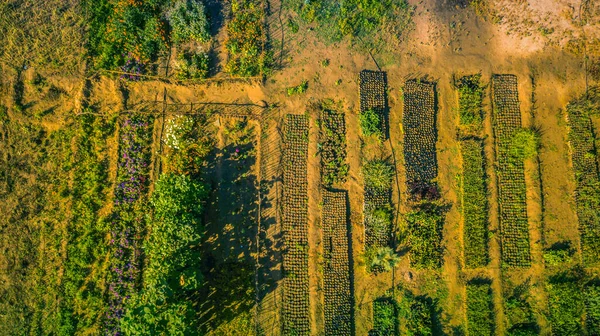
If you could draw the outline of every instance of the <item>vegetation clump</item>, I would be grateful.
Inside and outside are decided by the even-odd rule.
[[[287,95],[289,96],[293,96],[293,95],[305,93],[308,88],[308,82],[307,80],[303,80],[302,83],[296,86],[291,87],[287,88]]]
[[[375,136],[379,138],[383,136],[381,129],[382,129],[381,125],[382,123],[380,115],[373,109],[369,109],[360,113],[359,116],[360,125],[363,136]]]
[[[425,204],[420,207],[412,211],[405,215],[405,219],[408,231],[408,242],[410,246],[410,260],[411,266],[420,269],[434,269],[441,266],[442,258],[442,232],[444,220],[444,215],[441,207],[433,204]]]
[[[200,42],[205,42],[210,39],[209,24],[204,3],[200,0],[178,0],[174,2],[167,15],[172,31],[172,41],[178,44],[194,40]]]
[[[394,167],[390,163],[385,160],[371,160],[373,161],[368,161],[363,164],[362,171],[365,187],[372,190],[383,191],[391,189],[393,179],[395,175]]]
[[[479,129],[482,127],[483,117],[483,108],[482,104],[484,93],[484,89],[485,87],[480,84],[481,75],[479,73],[478,75],[466,76],[460,79],[457,85],[458,88],[459,100],[458,104],[459,108],[459,115],[460,125],[465,126],[470,126]]]
[[[489,281],[482,279],[476,279],[467,284],[467,328],[469,335],[494,335],[494,318],[493,299],[491,285]]]

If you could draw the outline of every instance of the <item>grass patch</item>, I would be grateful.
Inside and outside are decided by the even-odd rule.
[[[288,96],[292,96],[298,94],[302,94],[306,92],[308,88],[308,82],[307,80],[303,80],[302,83],[296,86],[291,87],[287,88],[287,94]]]
[[[365,189],[369,189],[379,191],[384,191],[389,190],[392,186],[392,182],[395,174],[394,167],[388,162],[384,160],[372,160],[364,163],[362,169],[363,178],[364,178]]]
[[[408,229],[408,240],[410,247],[410,262],[412,266],[418,269],[431,269],[440,267],[442,262],[442,232],[444,220],[444,214],[442,210],[439,206],[432,204],[423,204],[417,209],[412,211],[405,215],[405,219]]]
[[[369,109],[359,114],[359,120],[362,134],[365,136],[376,136],[377,138],[381,138],[383,134],[382,133],[382,129],[381,125],[382,125],[381,115],[373,109]]]
[[[461,126],[469,126],[477,130],[481,129],[483,120],[483,99],[485,86],[480,85],[481,74],[462,77],[457,84],[459,96],[458,107],[459,105],[459,121]]]
[[[549,317],[553,335],[579,335],[583,334],[583,327],[581,323],[584,311],[584,299],[581,287],[579,283],[580,277],[572,272],[564,272],[552,277],[546,287],[548,294],[548,306],[550,314]]]

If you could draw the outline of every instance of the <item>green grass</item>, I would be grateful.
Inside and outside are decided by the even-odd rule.
[[[370,189],[380,191],[384,191],[389,190],[392,186],[392,182],[394,177],[395,171],[393,166],[388,162],[384,160],[371,160],[373,161],[368,161],[363,164],[362,171],[365,187],[365,189]]]
[[[488,206],[484,166],[485,164],[482,141],[477,140],[466,140],[461,142],[461,152],[463,161],[462,198],[462,205],[464,225],[464,247],[465,265],[469,268],[475,268],[485,266],[489,262],[488,245]]]
[[[395,335],[398,329],[398,322],[396,302],[391,298],[379,298],[373,302],[373,329],[368,335]]]
[[[373,109],[368,110],[360,113],[359,116],[359,120],[362,134],[365,136],[375,136],[381,139],[383,135],[382,130],[381,124],[382,125],[381,115]]]
[[[473,281],[467,284],[467,328],[469,336],[487,336],[494,335],[494,318],[493,299],[491,285],[488,281]]]
[[[585,299],[586,317],[585,324],[588,335],[600,335],[600,286],[598,283],[597,278],[596,280],[588,284],[584,288],[584,293],[583,295]]]

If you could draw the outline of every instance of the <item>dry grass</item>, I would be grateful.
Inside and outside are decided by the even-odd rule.
[[[4,69],[19,69],[25,66],[38,68],[49,74],[60,73],[66,75],[72,75],[80,73],[80,66],[85,55],[84,42],[84,14],[79,0],[3,0],[0,4],[0,63]]]

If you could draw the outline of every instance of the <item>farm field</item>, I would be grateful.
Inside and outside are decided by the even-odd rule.
[[[587,0],[424,0],[338,1],[288,0],[65,0],[13,0],[0,5],[0,335],[205,335],[209,336],[480,335],[599,335],[600,326],[600,2]]]

